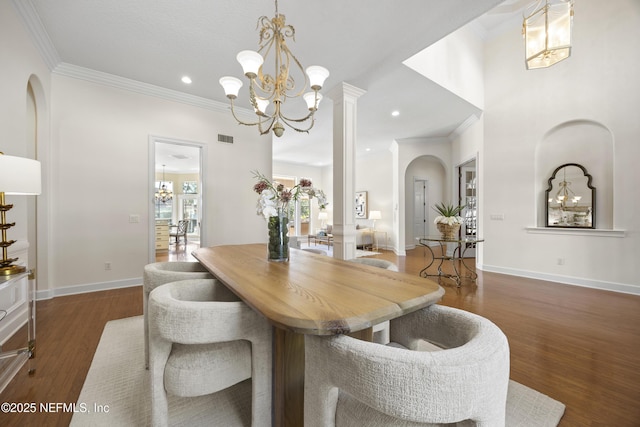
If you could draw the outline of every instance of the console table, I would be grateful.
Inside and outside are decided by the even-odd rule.
[[[371,229],[363,230],[363,235],[367,235],[367,234],[371,235],[371,245],[363,244],[363,248],[365,249],[369,246],[372,250],[379,251],[379,239],[376,234],[384,235],[383,243],[385,248],[387,247],[388,235],[386,231],[383,231]]]
[[[0,342],[0,393],[19,371],[25,363],[29,363],[28,371],[30,375],[36,370],[32,359],[35,353],[35,281],[30,279],[30,271],[8,276],[0,276],[0,324],[4,337],[7,330],[16,330]],[[26,330],[22,327],[26,322]]]
[[[454,281],[459,288],[464,277],[473,281],[477,278],[476,272],[468,267],[465,262],[464,256],[467,249],[476,245],[484,241],[484,239],[473,237],[469,237],[454,239],[445,239],[440,236],[434,237],[426,237],[418,238],[419,244],[427,248],[431,254],[431,262],[420,271],[419,275],[426,278],[431,277],[445,277]],[[453,274],[446,273],[442,271],[442,267],[445,261],[450,261],[454,272]],[[442,256],[436,256],[429,244],[435,242],[440,246]],[[437,269],[437,274],[432,274],[427,271],[433,264],[436,260],[440,260]],[[447,243],[451,243],[456,245],[451,256],[447,255]],[[461,276],[462,268],[459,269],[456,261],[459,261],[462,267],[467,270],[467,274]]]

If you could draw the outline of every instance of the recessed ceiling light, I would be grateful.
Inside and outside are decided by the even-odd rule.
[[[192,82],[191,78],[188,76],[183,76],[182,79],[181,79],[183,83],[187,84],[191,84]]]
[[[370,150],[371,152],[371,148],[366,148],[365,151],[369,152]]]
[[[400,115],[400,112],[396,110],[394,111],[392,111],[391,115],[394,117],[396,117]]]

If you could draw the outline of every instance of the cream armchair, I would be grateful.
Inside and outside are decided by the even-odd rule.
[[[230,420],[243,420],[250,413],[251,427],[271,426],[272,374],[272,327],[264,318],[237,298],[229,289],[215,279],[195,279],[165,284],[152,291],[149,300],[150,364],[151,386],[151,417],[153,426],[165,426],[169,425],[168,396],[192,397],[225,392],[231,387],[250,378],[252,391],[249,399],[231,404],[225,399],[218,400],[222,403],[215,411],[220,417],[210,421],[209,425],[231,425]]]
[[[374,427],[439,425],[443,423],[458,423],[466,426],[501,427],[505,425],[506,400],[509,381],[509,350],[506,337],[495,324],[484,318],[461,310],[438,305],[434,305],[390,321],[390,336],[393,343],[387,346],[363,341],[344,335],[326,337],[306,335],[305,340],[306,373],[305,380],[305,427],[361,426]],[[419,351],[424,348],[442,350],[438,351]]]
[[[177,262],[159,262],[148,264],[144,267],[143,276],[143,302],[144,332],[145,368],[149,368],[149,350],[148,313],[148,304],[149,294],[157,287],[171,282],[189,279],[212,279],[213,277],[199,262],[189,262],[179,261]]]

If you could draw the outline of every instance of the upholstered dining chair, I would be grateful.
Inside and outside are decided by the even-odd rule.
[[[433,305],[390,321],[392,343],[385,345],[362,341],[342,334],[326,337],[305,335],[305,427],[362,426],[372,427],[445,425],[500,427],[505,425],[506,402],[509,379],[509,351],[507,339],[500,329],[488,319],[458,309],[437,305]]]
[[[228,425],[230,419],[241,420],[250,413],[250,426],[257,427],[271,425],[272,373],[272,328],[266,319],[237,298],[232,292],[216,279],[196,279],[165,284],[151,291],[149,302],[151,399],[151,418],[153,426],[165,426],[169,424],[168,395],[191,397],[228,392],[229,388],[250,378],[252,392],[249,400],[232,404],[228,400],[213,410],[218,418],[210,420],[209,425]]]
[[[148,350],[149,346],[148,319],[148,300],[150,292],[160,285],[172,282],[189,279],[212,279],[213,277],[199,262],[189,262],[179,261],[177,262],[160,262],[148,264],[144,267],[143,278],[143,300],[144,332],[145,368],[149,368],[149,354]]]

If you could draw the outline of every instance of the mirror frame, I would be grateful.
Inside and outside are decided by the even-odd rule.
[[[562,228],[584,228],[595,229],[596,219],[596,189],[592,185],[592,177],[582,165],[575,163],[566,163],[556,168],[548,180],[548,187],[545,193],[545,227]],[[556,177],[556,174],[564,168],[572,166],[580,168],[587,179],[586,185],[591,191],[591,225],[584,226],[578,225],[566,225],[550,224],[549,215],[549,195],[553,188],[553,182]]]

